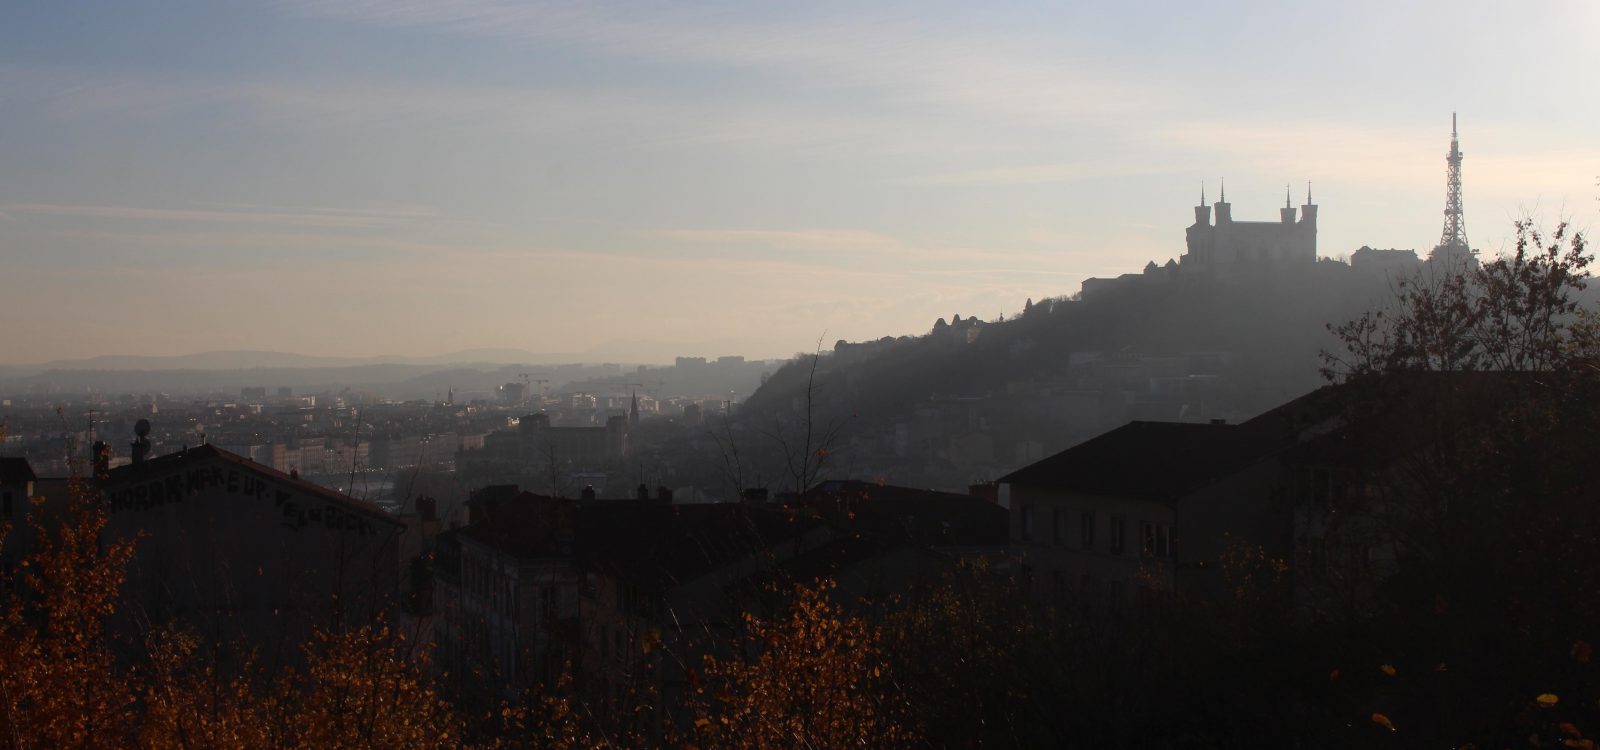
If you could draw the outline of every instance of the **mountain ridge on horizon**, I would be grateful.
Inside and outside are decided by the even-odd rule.
[[[681,344],[635,341],[612,341],[579,352],[537,352],[514,347],[481,347],[423,356],[389,354],[364,356],[309,355],[292,352],[245,349],[204,351],[172,355],[109,354],[83,358],[66,358],[37,363],[0,364],[0,372],[43,372],[55,370],[107,370],[111,371],[297,369],[352,367],[381,364],[438,365],[490,364],[497,365],[550,365],[607,362],[635,365],[669,365],[676,356],[692,356],[685,351],[721,351],[738,346],[732,342],[702,342],[694,344]]]

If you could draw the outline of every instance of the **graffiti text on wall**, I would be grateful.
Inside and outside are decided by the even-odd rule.
[[[189,496],[205,491],[221,491],[229,495],[269,502],[281,513],[281,522],[285,527],[296,530],[313,527],[352,532],[365,536],[376,534],[377,530],[372,521],[355,512],[341,508],[316,498],[308,498],[259,477],[231,468],[208,466],[154,478],[108,493],[109,511],[113,514],[148,511],[171,504],[185,502]]]

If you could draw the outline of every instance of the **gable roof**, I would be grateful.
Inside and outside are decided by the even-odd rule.
[[[25,458],[15,457],[0,457],[0,484],[22,484],[38,479],[29,463]]]
[[[207,444],[144,460],[141,464],[130,464],[111,469],[101,484],[104,488],[126,483],[135,483],[154,473],[179,470],[189,465],[218,460],[236,465],[242,469],[361,514],[366,517],[401,527],[405,526],[405,522],[372,503],[345,495],[323,486],[286,473],[210,444]]]
[[[971,495],[905,487],[855,480],[828,480],[813,488],[792,502],[799,510],[817,515],[839,526],[893,541],[907,541],[930,546],[980,546],[1005,544],[1008,540],[1008,511],[997,504]]]
[[[581,502],[523,493],[514,500],[488,507],[482,519],[459,530],[458,534],[518,559],[567,558],[616,575],[643,587],[664,588],[701,576],[725,565],[760,555],[822,526],[820,522],[772,510],[731,503],[674,505],[657,501],[617,500]]]
[[[1172,501],[1262,458],[1275,442],[1261,432],[1234,425],[1135,421],[999,478],[1002,483],[1160,501]]]

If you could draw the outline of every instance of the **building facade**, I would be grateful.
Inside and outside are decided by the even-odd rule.
[[[376,507],[209,445],[155,458],[141,459],[106,473],[99,485],[107,513],[106,538],[134,541],[135,551],[124,587],[123,626],[138,631],[170,621],[250,644],[299,643],[313,627],[339,627],[393,614],[400,602],[406,523]]]
[[[1300,207],[1298,218],[1287,191],[1278,221],[1235,221],[1225,194],[1212,206],[1205,205],[1203,192],[1201,203],[1194,207],[1195,222],[1186,231],[1186,251],[1180,260],[1179,268],[1185,273],[1206,273],[1216,275],[1230,275],[1297,265],[1308,266],[1317,261],[1317,207],[1312,201],[1308,187],[1306,203]]]

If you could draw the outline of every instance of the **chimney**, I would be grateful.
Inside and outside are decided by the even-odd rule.
[[[423,522],[432,522],[437,520],[437,502],[435,498],[431,497],[419,497],[416,501],[416,512],[419,518]]]
[[[93,445],[93,457],[92,459],[94,476],[98,479],[105,477],[109,470],[110,452],[110,446],[104,442],[96,440]]]
[[[149,420],[141,419],[136,422],[135,427],[136,440],[132,444],[131,463],[136,466],[142,465],[151,448],[151,444],[148,437],[151,427]]]

